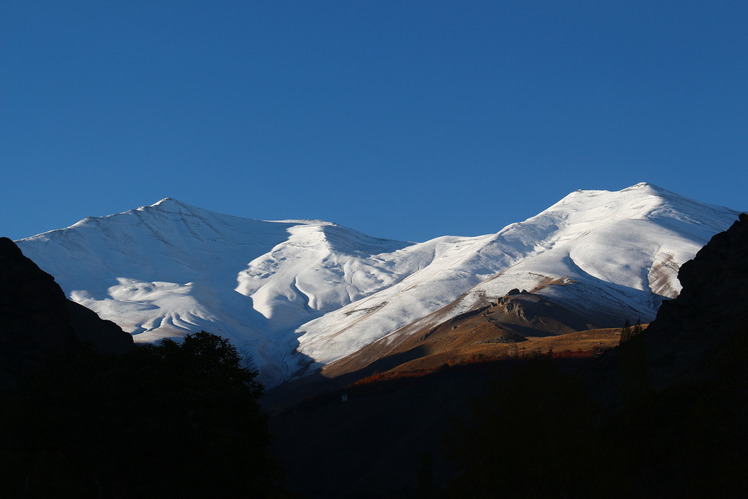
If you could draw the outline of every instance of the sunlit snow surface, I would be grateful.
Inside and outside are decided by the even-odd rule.
[[[621,191],[576,191],[532,219],[508,226],[496,234],[474,237],[445,236],[418,244],[372,238],[351,229],[321,221],[259,221],[218,214],[169,199],[120,214],[84,220],[72,226],[17,241],[23,252],[53,276],[71,298],[131,332],[137,341],[152,341],[165,337],[178,337],[201,329],[227,336],[261,372],[263,381],[272,386],[305,368],[311,362],[331,362],[459,300],[449,313],[454,315],[516,287],[565,298],[592,312],[623,313],[649,321],[663,297],[674,297],[680,289],[676,270],[716,233],[727,228],[737,217],[736,211],[697,203],[651,185],[639,184]]]

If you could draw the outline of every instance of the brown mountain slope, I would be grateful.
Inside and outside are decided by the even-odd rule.
[[[356,353],[325,366],[320,373],[295,379],[268,391],[264,399],[264,406],[273,413],[277,413],[305,399],[359,382],[426,375],[443,367],[522,357],[531,354],[553,352],[554,356],[584,358],[592,357],[617,345],[620,337],[620,328],[585,329],[587,318],[541,296],[526,292],[514,291],[488,305],[453,318],[433,328],[397,336],[400,342],[390,342],[388,336],[365,347]]]
[[[433,328],[399,336],[396,332],[365,347],[356,353],[325,366],[321,373],[327,377],[336,377],[351,373],[367,374],[395,369],[432,369],[446,363],[456,363],[483,358],[494,358],[541,349],[545,351],[552,349],[557,352],[566,350],[590,352],[611,347],[618,342],[615,330],[598,330],[575,336],[566,336],[581,330],[588,330],[589,319],[574,311],[537,294],[516,290],[488,305],[455,317]],[[553,340],[549,337],[564,335],[563,339]]]

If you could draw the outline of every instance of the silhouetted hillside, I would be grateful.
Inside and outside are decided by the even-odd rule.
[[[699,251],[693,260],[687,262],[681,267],[678,277],[684,287],[677,299],[663,303],[646,336],[648,355],[655,387],[662,387],[684,378],[695,380],[707,376],[714,375],[714,358],[729,352],[735,335],[748,334],[748,215],[742,213],[739,219],[726,231],[715,235],[706,246]]]
[[[256,401],[264,388],[255,380],[257,372],[243,368],[237,351],[226,339],[204,332],[186,336],[180,344],[166,339],[158,345],[141,345],[122,355],[85,350],[53,356],[24,377],[19,387],[0,402],[0,497],[151,498],[273,497],[280,493],[281,470],[268,448],[270,441],[266,417]]]
[[[0,238],[0,389],[16,385],[20,374],[37,365],[48,355],[75,350],[87,344],[100,351],[122,353],[132,348],[132,337],[112,322],[102,320],[93,312],[67,299],[53,277],[43,271],[32,261],[24,256],[16,245],[9,238]]]

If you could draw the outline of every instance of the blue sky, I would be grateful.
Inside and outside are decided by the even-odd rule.
[[[704,202],[747,210],[748,202],[748,1],[731,1],[292,1],[39,1],[3,2],[0,8],[0,234],[16,239],[72,224],[81,218],[119,212],[170,197],[214,211],[260,219],[315,218],[331,220],[375,236],[419,241],[446,234],[473,235],[489,233],[533,215],[577,188],[617,190],[643,180]]]

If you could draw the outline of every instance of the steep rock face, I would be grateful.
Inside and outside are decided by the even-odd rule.
[[[121,353],[131,349],[133,345],[132,336],[123,331],[118,325],[111,321],[102,319],[93,311],[81,305],[70,300],[66,300],[66,307],[69,319],[77,341],[84,344],[89,344],[98,350],[106,352]]]
[[[66,299],[63,292],[52,276],[44,272],[31,260],[25,257],[17,246],[9,239],[0,237],[0,384],[4,389],[12,385],[20,373],[37,364],[48,355],[78,348],[86,342],[103,351],[121,352],[131,348],[132,338],[112,322],[100,320],[95,313]]]
[[[717,352],[723,351],[727,342],[735,334],[748,334],[748,215],[742,213],[738,219],[729,229],[714,236],[707,245],[698,252],[694,259],[682,265],[678,276],[684,289],[675,300],[663,303],[654,322],[650,326],[646,335],[648,353],[653,379],[657,385],[662,386],[681,376],[698,376]]]
[[[73,347],[76,342],[75,334],[66,320],[60,320],[67,316],[66,300],[64,294],[51,276],[41,271],[32,261],[25,257],[12,241],[2,237],[0,244],[0,332],[2,367],[14,371],[27,364],[33,364],[46,354],[62,351]]]

